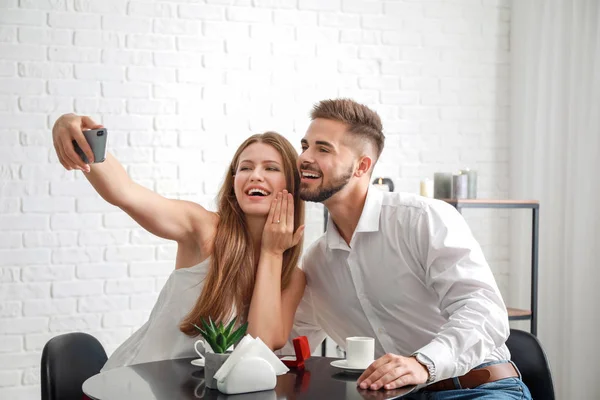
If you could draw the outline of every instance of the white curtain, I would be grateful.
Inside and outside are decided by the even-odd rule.
[[[600,199],[600,0],[514,0],[511,20],[511,197],[516,198],[532,198],[540,200],[539,316],[538,335],[550,359],[558,399],[600,399]],[[511,219],[511,266],[512,300],[525,305],[528,300],[528,266],[530,231],[530,218],[519,215]]]

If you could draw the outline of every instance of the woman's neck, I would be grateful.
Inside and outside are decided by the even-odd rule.
[[[254,261],[256,267],[257,266],[260,255],[262,241],[262,237],[267,216],[246,216],[246,222],[252,243],[254,251]]]

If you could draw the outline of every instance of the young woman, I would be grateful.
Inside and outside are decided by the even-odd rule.
[[[175,267],[162,290],[147,322],[118,348],[107,361],[105,369],[151,361],[195,356],[193,345],[198,332],[194,326],[203,318],[226,322],[237,316],[239,323],[248,321],[248,334],[261,338],[271,349],[279,349],[286,343],[297,307],[303,294],[305,283],[304,274],[297,266],[301,251],[301,238],[303,233],[304,205],[299,198],[299,176],[296,166],[297,153],[289,142],[279,134],[272,132],[250,136],[238,149],[233,158],[218,196],[218,211],[214,213],[193,202],[168,199],[132,181],[120,163],[110,153],[103,163],[86,165],[74,150],[72,140],[76,141],[92,163],[94,157],[81,131],[102,127],[88,117],[66,114],[58,119],[53,128],[53,142],[59,159],[64,168],[82,170],[97,192],[108,202],[122,209],[144,228],[157,236],[178,242]]]

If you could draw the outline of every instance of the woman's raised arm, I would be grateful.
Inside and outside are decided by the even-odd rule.
[[[90,161],[93,161],[93,154],[83,135],[83,130],[103,127],[97,124],[88,117],[71,114],[67,114],[60,117],[56,122],[52,130],[54,146],[61,164],[67,169],[78,169],[85,172],[85,176],[102,198],[123,210],[145,229],[160,237],[183,243],[203,243],[212,237],[218,221],[218,217],[198,204],[191,202],[166,198],[134,182],[116,158],[108,153],[105,162],[87,165],[77,154],[72,143],[73,139],[77,142]]]

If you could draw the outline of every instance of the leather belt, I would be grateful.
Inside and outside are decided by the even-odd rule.
[[[424,390],[429,391],[439,391],[461,389],[472,389],[483,384],[493,382],[507,378],[518,378],[519,374],[511,362],[495,364],[472,370],[464,375],[457,378],[460,383],[460,388],[455,385],[453,378],[449,378],[432,384],[426,387]]]

